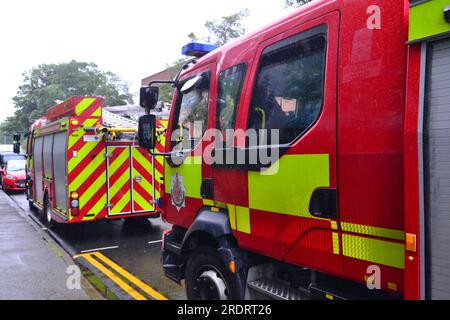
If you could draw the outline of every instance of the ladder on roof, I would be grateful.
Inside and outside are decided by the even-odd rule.
[[[113,127],[126,128],[134,128],[138,129],[138,122],[134,120],[121,116],[105,110],[103,108],[102,112],[103,118],[103,124],[109,126]]]

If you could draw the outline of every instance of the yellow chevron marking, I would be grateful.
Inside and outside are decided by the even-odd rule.
[[[95,172],[100,166],[104,165],[104,157],[103,153],[99,153],[86,168],[82,171],[80,173],[76,178],[72,180],[71,186],[71,190],[78,190],[79,188],[89,176]],[[106,169],[105,167],[104,170]]]
[[[152,193],[153,188],[152,184],[143,177],[141,175],[134,167],[133,169],[133,178],[137,176],[141,176],[142,178],[140,183],[137,183],[134,179],[133,181],[133,185],[137,184],[141,185],[144,189],[151,193]]]
[[[148,201],[151,199],[144,199],[136,190],[133,194],[134,201],[139,204],[140,207],[144,210],[149,211],[154,210],[153,205]]]
[[[105,208],[107,202],[106,193],[100,198],[100,199],[92,208],[90,211],[90,213],[94,213],[98,214],[104,208]],[[82,220],[93,220],[97,217],[84,217],[86,218]]]
[[[97,193],[100,188],[104,187],[106,180],[106,174],[105,172],[100,175],[92,185],[81,195],[80,196],[80,209],[81,211],[84,207],[86,203],[87,204],[93,196]],[[99,212],[94,210],[94,208],[91,211],[92,213]],[[103,207],[106,203],[106,199],[103,203]],[[69,190],[74,191],[74,188]]]
[[[86,143],[77,153],[77,157],[75,158],[71,158],[68,163],[68,172],[71,173],[83,159],[87,157],[91,151],[95,148],[98,143],[94,143],[90,142],[92,143]]]
[[[129,191],[119,200],[119,202],[118,203],[114,205],[114,206],[111,210],[111,214],[118,214],[123,213],[125,206],[130,203],[131,199],[131,195]],[[130,210],[131,212],[131,208],[130,206]]]
[[[116,195],[125,184],[129,183],[130,174],[129,170],[126,170],[118,180],[111,186],[110,184],[109,197],[110,199],[114,198]],[[128,200],[130,197],[129,192],[126,193]],[[122,199],[126,197],[123,194]]]
[[[125,149],[114,161],[114,162],[109,165],[108,170],[109,177],[112,177],[114,174],[120,167],[125,161],[128,161],[129,153],[127,148],[125,148]],[[118,148],[108,148],[108,153],[112,153]]]
[[[133,157],[134,161],[136,161],[140,163],[142,167],[148,170],[151,170],[152,166],[152,163],[143,155],[137,150],[133,150]]]
[[[87,109],[91,106],[96,99],[97,98],[85,98],[81,100],[76,107],[76,114],[79,116]]]
[[[96,117],[100,117],[102,115],[102,111],[101,106],[95,110],[92,114],[91,116]]]
[[[84,134],[84,132],[80,131],[83,129],[78,129],[78,134],[79,135],[75,136],[72,134],[70,135],[68,145],[68,149],[71,149],[79,140],[83,138]],[[83,127],[94,127],[98,120],[96,119],[88,119],[83,122]]]

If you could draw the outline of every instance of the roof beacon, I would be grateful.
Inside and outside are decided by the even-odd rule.
[[[218,48],[218,46],[193,42],[186,45],[182,48],[182,54],[187,56],[191,56],[195,57],[200,58]]]

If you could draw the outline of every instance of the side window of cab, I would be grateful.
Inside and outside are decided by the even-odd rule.
[[[291,144],[300,138],[316,121],[321,113],[323,101],[326,46],[327,41],[326,26],[319,26],[283,40],[269,46],[262,53],[259,64],[250,111],[248,127],[257,131],[262,130],[278,130],[279,136],[278,142],[269,140],[269,144]]]

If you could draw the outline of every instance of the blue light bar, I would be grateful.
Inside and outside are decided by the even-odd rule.
[[[193,56],[199,58],[213,51],[218,48],[218,46],[207,44],[197,43],[193,42],[186,45],[182,48],[182,54],[188,56]]]

